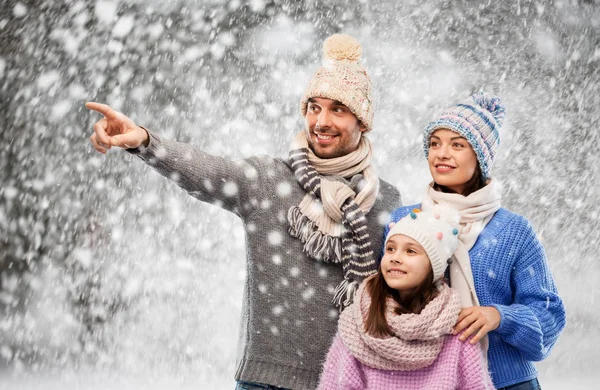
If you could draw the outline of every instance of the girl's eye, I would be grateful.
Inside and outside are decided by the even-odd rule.
[[[410,248],[408,250],[407,248],[407,253],[411,254],[415,254],[417,252]]]
[[[386,251],[391,252],[395,251],[394,250],[394,248],[390,246],[389,245],[386,249]]]
[[[465,146],[465,145],[461,143],[455,142],[453,145],[453,147],[460,148],[464,148]]]
[[[438,142],[434,141],[430,141],[429,146],[430,147],[434,147],[439,145]]]

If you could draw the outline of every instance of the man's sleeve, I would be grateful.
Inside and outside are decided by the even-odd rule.
[[[130,153],[136,155],[162,175],[173,181],[191,195],[200,200],[216,205],[232,212],[242,217],[251,215],[253,211],[257,209],[260,203],[261,189],[264,185],[262,181],[260,158],[253,158],[233,161],[228,159],[211,155],[190,144],[166,140],[148,131],[150,139],[149,146],[126,150]]]

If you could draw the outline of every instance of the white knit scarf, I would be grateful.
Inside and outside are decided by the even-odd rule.
[[[496,180],[490,179],[485,187],[465,197],[460,194],[437,191],[433,188],[433,181],[427,188],[422,203],[422,211],[431,210],[435,204],[451,207],[459,213],[460,221],[459,243],[450,267],[450,280],[452,286],[459,294],[463,308],[480,305],[475,289],[469,254],[469,250],[473,247],[479,235],[501,206],[501,197]]]

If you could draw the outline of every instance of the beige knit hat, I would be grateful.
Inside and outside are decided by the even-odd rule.
[[[386,243],[392,235],[400,234],[408,236],[418,242],[425,250],[430,260],[434,275],[434,281],[443,276],[451,258],[457,248],[458,242],[458,225],[459,218],[457,213],[451,209],[436,205],[432,212],[423,212],[419,209],[415,209],[392,226],[389,231],[386,238]]]
[[[366,131],[371,131],[373,122],[373,110],[371,94],[372,86],[366,71],[359,62],[362,54],[362,48],[358,40],[346,34],[334,34],[325,40],[323,47],[324,58],[323,63],[310,81],[302,99],[300,107],[303,117],[307,112],[307,105],[310,98],[318,97],[336,100],[347,106],[366,127]]]

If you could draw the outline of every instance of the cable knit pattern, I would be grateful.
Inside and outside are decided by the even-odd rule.
[[[501,313],[501,322],[499,328],[489,333],[488,361],[494,384],[498,388],[529,380],[537,377],[537,371],[532,362],[541,360],[547,357],[558,338],[566,323],[566,314],[547,263],[545,253],[531,225],[525,218],[501,207],[481,233],[477,241],[469,253],[476,291],[481,306],[494,306]],[[421,205],[413,205],[396,209],[391,216],[391,222],[397,221]],[[384,232],[384,238],[387,234],[388,227]]]
[[[391,297],[387,299],[386,312],[386,319],[395,337],[379,338],[364,332],[365,324],[371,302],[371,298],[365,288],[367,282],[364,281],[357,292],[357,301],[341,314],[338,327],[338,331],[348,349],[362,363],[377,369],[407,371],[416,370],[431,365],[438,355],[442,347],[444,340],[443,336],[450,333],[458,318],[460,310],[460,303],[457,293],[443,284],[439,295],[430,302],[420,314],[407,314],[399,315],[394,312],[398,305]]]

